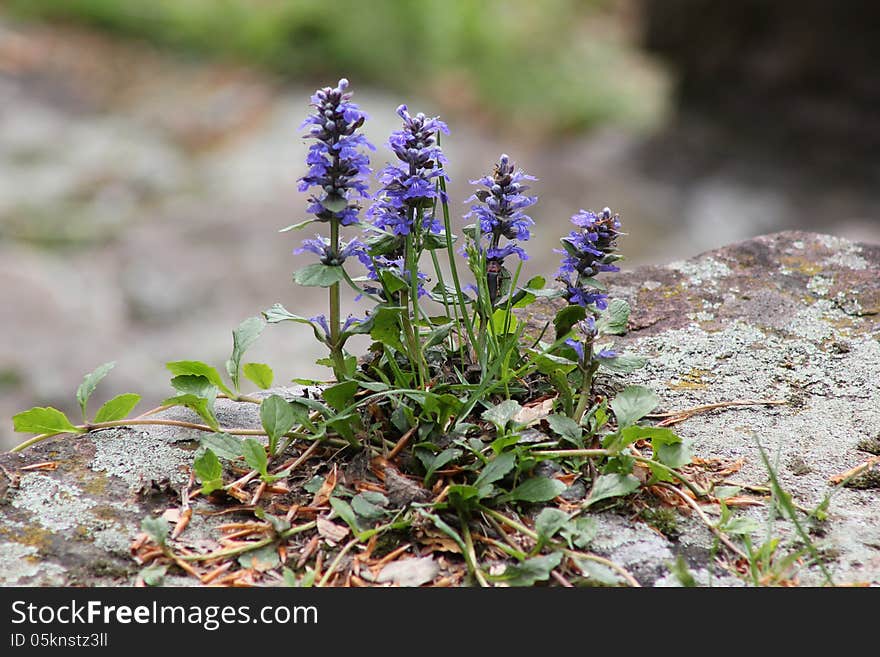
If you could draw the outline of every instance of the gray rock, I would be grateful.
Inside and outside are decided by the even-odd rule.
[[[606,375],[601,384],[612,389],[638,383],[651,386],[661,398],[662,411],[742,399],[785,399],[786,404],[729,408],[696,415],[676,426],[679,435],[694,442],[699,458],[742,462],[741,470],[729,476],[732,484],[763,486],[769,479],[758,452],[759,441],[775,464],[778,477],[797,505],[812,509],[830,494],[829,519],[812,540],[825,556],[835,583],[880,583],[880,489],[833,489],[830,478],[864,461],[870,455],[857,448],[880,433],[880,275],[880,246],[854,243],[827,236],[789,232],[748,240],[681,263],[643,268],[617,276],[610,293],[625,298],[634,306],[628,334],[618,339],[618,346],[649,358],[647,367],[630,375]],[[140,427],[50,439],[20,454],[0,454],[0,553],[0,585],[78,584],[91,586],[133,584],[138,570],[126,548],[139,533],[142,518],[179,506],[179,489],[186,484],[197,432],[168,426]],[[687,561],[699,583],[709,582],[714,538],[700,521],[682,512],[677,541],[668,540],[637,519],[608,513],[597,516],[599,530],[590,549],[630,569],[643,585],[676,585],[669,566],[679,555]],[[191,525],[182,536],[194,550],[211,542],[225,516],[206,515],[212,504],[198,497]],[[796,541],[794,529],[765,505],[736,512],[762,524],[753,540],[760,543],[772,517],[774,535]],[[225,425],[259,426],[255,405],[218,400],[218,414]],[[553,304],[530,308],[529,325],[542,326]],[[806,567],[797,574],[801,584],[822,584],[821,572]],[[741,581],[712,571],[712,585],[739,585]],[[54,461],[56,470],[22,470],[26,465]],[[187,418],[189,411],[173,409],[160,417]]]

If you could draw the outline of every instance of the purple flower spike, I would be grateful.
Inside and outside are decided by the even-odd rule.
[[[369,212],[375,226],[399,236],[409,235],[413,230],[412,221],[416,208],[421,208],[425,214],[422,228],[436,234],[443,230],[440,222],[428,214],[435,200],[442,197],[442,193],[438,192],[436,182],[438,178],[448,179],[443,169],[446,159],[436,139],[436,132],[449,133],[448,126],[437,117],[429,118],[421,113],[411,116],[405,104],[396,111],[403,120],[403,128],[392,133],[388,145],[401,164],[389,164],[382,171],[379,177],[382,188]]]
[[[341,79],[336,88],[326,87],[315,92],[310,100],[315,112],[308,116],[301,127],[310,129],[306,137],[316,140],[309,148],[307,159],[309,172],[300,179],[299,190],[304,192],[314,187],[318,190],[309,200],[308,210],[320,221],[327,221],[335,217],[344,226],[358,223],[359,206],[351,200],[351,195],[369,198],[367,178],[371,172],[368,156],[362,152],[366,148],[375,150],[362,134],[357,134],[367,117],[355,104],[350,101],[352,94],[347,91],[349,84],[346,79]]]
[[[620,235],[620,219],[608,207],[597,214],[583,209],[571,218],[572,223],[579,228],[562,239],[564,250],[556,250],[564,255],[556,279],[563,283],[565,289],[564,296],[570,303],[602,310],[607,307],[607,295],[599,291],[592,279],[600,273],[620,270],[613,263],[620,258],[615,253],[617,239]]]

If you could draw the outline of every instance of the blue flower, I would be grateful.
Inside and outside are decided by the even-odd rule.
[[[513,252],[525,261],[527,255],[521,247],[499,249],[500,239],[527,241],[530,237],[530,228],[535,222],[522,211],[538,202],[536,197],[523,194],[530,188],[522,181],[532,181],[537,179],[517,169],[507,154],[502,153],[491,177],[487,176],[470,182],[485,188],[477,190],[466,202],[479,201],[464,218],[469,219],[473,218],[479,226],[481,235],[488,238],[490,245],[486,258],[502,260]]]
[[[307,156],[308,173],[300,179],[299,190],[304,192],[315,187],[319,191],[309,199],[308,211],[316,216],[319,221],[328,221],[335,217],[344,226],[358,223],[359,206],[350,199],[352,194],[365,198],[369,198],[367,178],[371,172],[368,156],[362,152],[366,148],[375,150],[362,134],[355,134],[367,118],[355,103],[350,102],[351,94],[347,92],[348,81],[342,78],[336,88],[326,87],[315,92],[310,101],[316,112],[307,117],[300,128],[309,128],[308,138],[314,139]]]
[[[402,256],[398,257],[378,256],[378,257],[362,259],[362,262],[367,269],[367,279],[374,281],[379,281],[379,271],[386,270],[398,278],[409,283],[411,272],[405,268],[405,260]],[[428,294],[423,284],[428,281],[427,275],[420,271],[417,272],[418,290],[418,298]],[[373,286],[364,286],[364,290],[369,293],[385,299],[384,290]]]
[[[570,219],[578,228],[562,239],[564,250],[556,250],[564,255],[556,278],[565,286],[563,295],[570,303],[586,307],[593,306],[600,310],[607,308],[607,295],[600,291],[592,279],[600,273],[620,270],[614,263],[620,258],[615,254],[617,238],[621,235],[619,216],[612,213],[608,207],[598,214],[582,209]]]
[[[446,159],[436,139],[436,132],[449,133],[448,126],[437,117],[429,118],[421,113],[410,115],[405,104],[397,108],[398,115],[403,119],[403,128],[391,134],[388,145],[401,164],[389,164],[381,172],[379,178],[382,187],[369,213],[375,226],[397,235],[409,235],[412,231],[412,219],[415,215],[414,210],[421,208],[425,213],[423,228],[433,233],[442,232],[441,223],[426,212],[433,207],[435,199],[445,200],[437,188],[436,182],[438,178],[448,179],[443,169]]]
[[[366,246],[358,240],[353,240],[347,243],[341,241],[338,252],[334,252],[332,248],[330,239],[317,234],[314,239],[307,239],[302,241],[302,246],[294,251],[294,254],[300,254],[307,251],[314,253],[320,257],[321,264],[332,266],[341,266],[348,257],[353,256],[364,262],[365,252]]]

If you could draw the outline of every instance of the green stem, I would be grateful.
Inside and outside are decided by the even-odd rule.
[[[350,541],[342,548],[328,568],[326,572],[321,579],[316,585],[316,587],[324,587],[327,583],[344,556],[346,554],[360,541],[356,538]]]
[[[344,358],[340,336],[341,332],[341,313],[340,284],[337,282],[329,287],[329,325],[330,331],[329,342],[330,354],[333,365],[334,376],[338,382],[347,378]],[[335,254],[339,252],[339,220],[334,215],[330,220],[330,244],[331,252]]]
[[[474,546],[469,526],[466,518],[460,512],[459,517],[461,524],[463,537],[466,548],[465,555],[467,563],[471,572],[481,587],[489,587],[489,584],[479,568],[477,560]]]
[[[443,213],[445,237],[447,249],[447,255],[450,266],[450,272],[452,276],[455,289],[462,315],[462,319],[471,345],[477,345],[477,340],[468,313],[454,255],[450,214],[447,200],[441,200],[441,205]],[[440,189],[444,199],[447,198],[447,190],[445,180],[441,175],[438,180]],[[440,144],[439,132],[437,135],[437,144]]]

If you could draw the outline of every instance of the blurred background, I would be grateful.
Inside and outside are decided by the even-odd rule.
[[[276,302],[308,317],[325,309],[324,291],[294,287],[290,273],[310,261],[291,252],[305,235],[276,231],[305,217],[305,197],[295,190],[307,147],[299,130],[312,89],[349,77],[358,101],[371,116],[366,133],[380,148],[373,161],[378,170],[389,157],[382,145],[397,124],[396,105],[444,117],[453,133],[443,142],[450,160],[451,203],[464,214],[469,180],[487,172],[502,151],[538,178],[535,235],[523,274],[553,276],[557,257],[552,251],[574,211],[609,206],[621,213],[628,236],[622,242],[627,267],[680,259],[750,236],[793,227],[869,241],[880,242],[880,6],[873,2],[666,0],[372,0],[1,0],[0,10],[0,396],[0,447],[13,445],[10,415],[33,405],[53,405],[75,415],[74,392],[84,373],[111,359],[119,363],[94,396],[93,408],[120,391],[140,392],[143,412],[171,392],[163,362],[183,358],[202,359],[222,369],[236,324]],[[323,353],[303,326],[270,326],[246,359],[272,364],[278,381],[327,374],[312,362]]]

